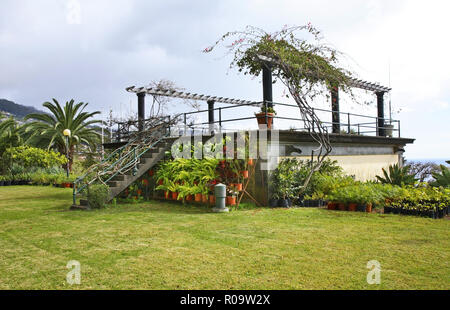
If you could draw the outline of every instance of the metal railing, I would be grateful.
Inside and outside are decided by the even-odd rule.
[[[313,108],[314,112],[330,113],[330,119],[333,119],[332,115],[339,115],[339,121],[343,115],[346,120],[345,122],[321,121],[325,128],[330,129],[329,133],[344,134],[366,135],[387,136],[394,136],[401,137],[400,130],[400,120],[396,120],[383,118],[384,127],[379,125],[381,119],[377,117],[353,113],[328,110],[317,108]],[[211,131],[211,126],[218,124],[219,128],[225,131],[223,127],[225,123],[235,122],[255,119],[254,115],[250,116],[226,118],[223,117],[223,111],[245,107],[266,107],[266,111],[270,103],[266,101],[247,104],[237,104],[230,106],[207,109],[182,113],[184,132],[197,129]],[[218,120],[209,120],[205,122],[190,124],[187,123],[187,116],[196,114],[207,113],[211,111],[218,112]],[[265,112],[266,124],[269,117],[275,119],[297,121],[304,122],[303,118],[275,115],[269,115]],[[274,106],[283,106],[298,109],[297,105],[282,103],[270,102]],[[289,128],[290,130],[303,131],[309,131],[311,128],[303,127]],[[362,118],[370,121],[356,122],[352,122],[352,118]]]
[[[73,185],[73,204],[76,204],[76,197],[86,188],[95,182],[106,183],[111,180],[116,176],[120,174],[124,174],[132,170],[133,176],[137,171],[137,166],[140,162],[142,155],[152,148],[162,140],[170,135],[170,129],[171,123],[163,120],[167,118],[163,118],[158,122],[160,123],[154,122],[154,127],[150,128],[143,132],[139,132],[132,137],[126,144],[118,148],[111,153],[99,163],[92,166],[86,171],[86,173],[76,179]]]

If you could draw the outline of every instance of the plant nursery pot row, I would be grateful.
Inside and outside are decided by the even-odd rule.
[[[0,186],[8,186],[15,185],[13,186],[20,185],[30,185],[31,183],[31,181],[23,180],[18,180],[20,181],[14,180],[12,181],[10,180],[6,181],[0,181]]]
[[[332,202],[328,202],[327,206],[328,210],[350,211],[366,212],[371,213],[372,211],[372,204],[362,205],[354,203],[347,204]]]
[[[426,218],[440,219],[449,214],[449,207],[446,207],[442,209],[432,210],[413,210],[405,208],[399,207],[385,206],[384,209],[384,213],[387,214],[397,214],[413,216],[428,217]]]
[[[279,207],[284,208],[292,207],[293,203],[294,202],[290,199],[270,199],[269,202],[269,206],[273,208]]]
[[[326,203],[324,200],[320,199],[316,200],[300,200],[298,204],[301,207],[321,207],[327,204]]]

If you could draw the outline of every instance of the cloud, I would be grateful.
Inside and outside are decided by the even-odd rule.
[[[73,1],[47,0],[37,1],[27,0],[21,1],[3,0],[0,15],[0,69],[0,96],[24,104],[40,107],[41,103],[54,97],[62,101],[72,99],[91,102],[89,108],[103,110],[105,117],[110,106],[119,114],[135,110],[135,96],[125,92],[124,88],[130,85],[144,85],[153,80],[170,79],[189,91],[238,98],[260,100],[262,95],[259,79],[252,80],[227,69],[231,59],[220,54],[206,55],[200,51],[228,31],[243,29],[247,24],[274,31],[286,24],[299,25],[311,22],[322,30],[328,42],[348,55],[348,62],[361,78],[389,85],[389,63],[393,110],[403,107],[399,116],[404,136],[421,137],[410,149],[413,154],[422,152],[423,141],[439,147],[431,148],[436,156],[450,153],[450,146],[442,146],[435,131],[450,132],[448,104],[450,100],[450,61],[447,55],[450,45],[447,39],[450,22],[446,15],[450,8],[450,3],[443,1],[363,1],[357,0],[339,1],[266,1],[262,0],[196,1],[83,0]],[[376,116],[374,107],[350,105],[346,102],[341,109],[353,112],[361,111]],[[282,89],[277,86],[275,94],[276,100],[282,100]],[[432,130],[425,125],[430,121],[436,125]],[[75,7],[80,16],[69,15]],[[329,103],[324,101],[318,105],[326,108]],[[79,11],[74,3],[79,3]],[[368,100],[375,100],[369,95]]]

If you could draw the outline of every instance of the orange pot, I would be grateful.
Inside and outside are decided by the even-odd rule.
[[[197,202],[201,202],[202,198],[202,194],[200,193],[196,194],[195,195],[195,201]]]
[[[372,211],[372,204],[370,203],[366,205],[366,211],[367,213],[371,213]]]
[[[185,199],[187,201],[192,201],[193,199],[192,195],[190,194],[186,196]]]
[[[258,125],[266,124],[268,129],[271,129],[272,127],[272,125],[274,113],[267,113],[267,124],[266,121],[266,113],[257,113],[259,114],[255,114],[255,115],[257,119]]]
[[[345,211],[347,210],[347,206],[343,203],[339,203],[338,205],[338,209],[341,211]]]
[[[356,211],[357,207],[357,204],[355,203],[350,203],[348,206],[348,210],[351,211]]]
[[[248,161],[248,165],[251,166],[253,165],[253,159],[249,159]]]
[[[165,198],[168,199],[169,199],[169,194],[170,192],[169,191],[165,191],[164,194],[165,194]]]
[[[337,204],[333,202],[328,202],[328,206],[327,204],[328,210],[336,210]]]
[[[173,200],[177,200],[178,194],[177,192],[172,192],[171,195]]]
[[[234,184],[234,188],[235,187],[237,191],[241,192],[242,190],[242,183],[236,183],[238,184]]]
[[[214,205],[215,203],[215,196],[213,195],[209,195],[209,201],[210,205]]]
[[[206,195],[202,194],[202,203],[207,204],[208,202],[208,195]]]
[[[249,176],[249,174],[248,170],[245,170],[241,172],[243,177],[246,178],[250,177]]]
[[[142,190],[140,189],[137,190],[137,194],[139,197],[142,193]]]
[[[227,196],[226,199],[226,205],[232,206],[236,205],[236,197],[231,196]]]

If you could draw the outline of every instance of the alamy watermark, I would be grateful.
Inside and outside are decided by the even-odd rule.
[[[371,285],[377,284],[381,284],[381,265],[379,261],[376,260],[372,260],[367,262],[367,267],[369,271],[366,278],[368,284]]]
[[[258,130],[252,130],[223,133],[220,131],[214,134],[202,132],[188,131],[184,129],[181,136],[172,144],[171,151],[173,159],[209,159],[213,158],[218,159],[262,159],[264,162],[261,168],[263,170],[271,170],[275,168],[277,160],[279,156],[279,130],[269,130],[264,125]],[[179,135],[178,128],[172,128],[171,134]],[[203,142],[205,136],[211,137],[205,142]]]
[[[81,9],[81,5],[78,0],[69,0],[67,4],[67,11],[66,20],[68,24],[81,24],[82,20]]]
[[[72,260],[67,263],[66,268],[71,270],[66,274],[66,279],[67,283],[71,285],[76,284],[81,284],[81,265],[79,261],[75,260]]]

